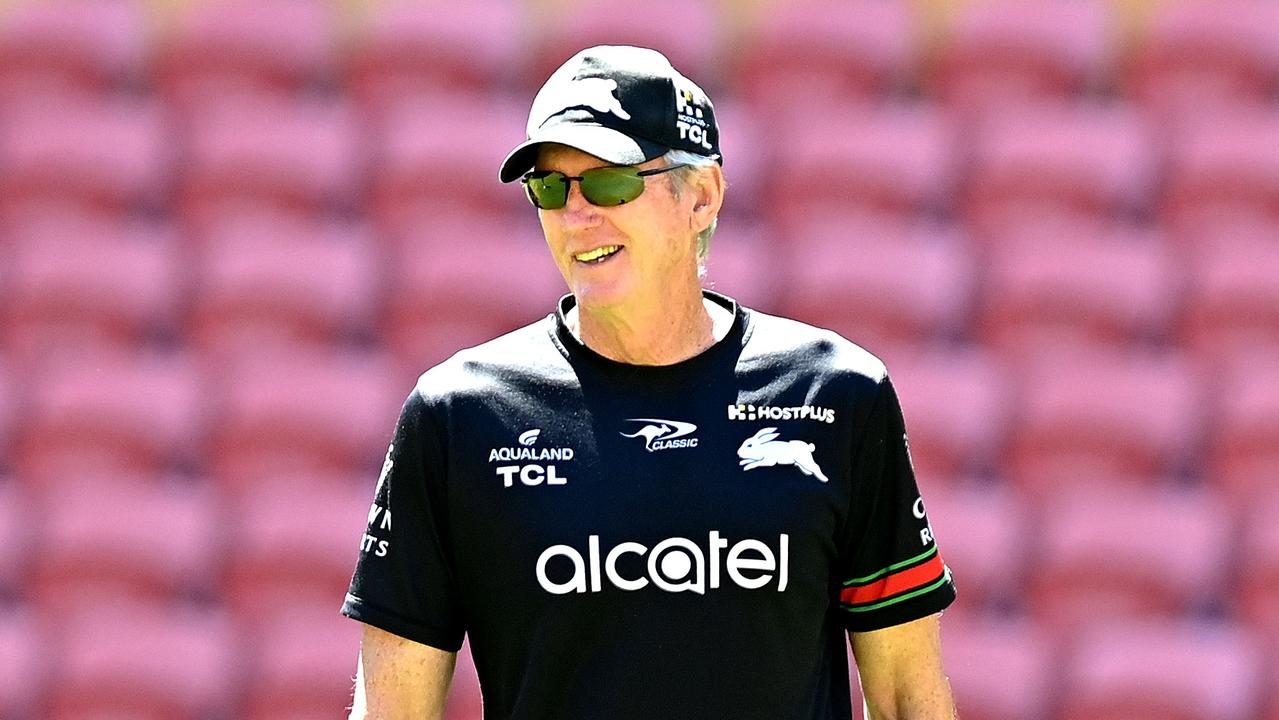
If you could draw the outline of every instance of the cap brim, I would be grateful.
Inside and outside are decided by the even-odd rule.
[[[580,150],[610,163],[621,165],[635,165],[651,160],[664,154],[669,149],[656,143],[631,137],[619,131],[603,126],[578,123],[564,123],[541,131],[512,150],[502,164],[499,175],[501,182],[508,183],[517,179],[535,166],[538,147],[544,143],[558,143]]]

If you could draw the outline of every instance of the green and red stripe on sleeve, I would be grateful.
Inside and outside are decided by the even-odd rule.
[[[938,551],[937,546],[933,546],[919,555],[866,576],[845,581],[840,596],[840,607],[850,612],[862,612],[880,609],[931,592],[948,581],[948,571]]]

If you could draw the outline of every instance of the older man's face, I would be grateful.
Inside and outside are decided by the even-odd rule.
[[[644,194],[629,203],[611,207],[598,207],[584,200],[577,182],[572,183],[566,207],[556,210],[539,210],[540,219],[551,255],[583,310],[658,307],[674,284],[698,283],[695,232],[690,230],[694,200],[688,192],[677,198],[672,191],[670,173],[647,177]],[[563,145],[547,144],[541,147],[535,169],[559,171],[569,176],[580,176],[583,171],[610,165],[596,157]],[[666,162],[660,158],[639,166],[644,169],[662,167]],[[620,249],[597,260],[594,256],[615,247]]]

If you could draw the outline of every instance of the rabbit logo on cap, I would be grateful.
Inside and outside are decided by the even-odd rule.
[[[814,444],[799,440],[782,441],[777,439],[779,435],[775,427],[767,427],[760,430],[751,437],[745,440],[739,448],[738,453],[743,470],[786,464],[795,465],[806,475],[815,476],[823,482],[829,482],[827,477],[813,458]]]

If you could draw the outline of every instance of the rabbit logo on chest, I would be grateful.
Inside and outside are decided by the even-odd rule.
[[[742,443],[738,450],[741,464],[745,470],[782,464],[796,465],[805,475],[816,476],[821,482],[829,482],[827,477],[813,458],[814,444],[799,440],[782,441],[777,439],[779,435],[775,427],[767,427],[760,430]]]

